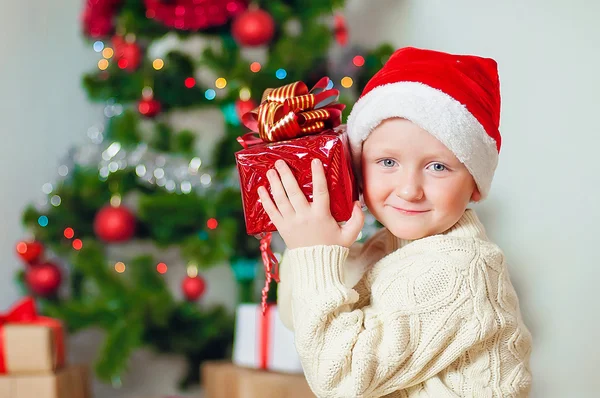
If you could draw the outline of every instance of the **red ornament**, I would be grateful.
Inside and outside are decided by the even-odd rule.
[[[264,45],[271,41],[275,32],[275,23],[270,14],[263,10],[257,9],[259,10],[249,10],[237,17],[232,26],[232,34],[236,42],[241,46],[246,46],[248,47]]]
[[[84,34],[93,38],[100,38],[105,37],[112,33],[114,29],[114,18],[122,0],[94,0],[92,1],[86,1],[86,3],[81,16]]]
[[[16,250],[20,258],[27,263],[31,264],[39,260],[45,250],[43,244],[37,241],[30,241],[28,242],[24,241],[20,241],[16,246]]]
[[[247,9],[248,0],[174,0],[167,1],[161,0],[144,0],[146,8],[146,17],[157,20],[166,26],[181,30],[189,30],[194,31],[206,29],[210,27],[224,25],[231,18]]]
[[[161,110],[161,106],[160,102],[152,98],[143,98],[138,105],[138,109],[140,113],[144,116],[149,117],[153,117],[157,115]]]
[[[199,276],[194,277],[186,276],[183,280],[181,285],[182,291],[187,301],[194,301],[200,298],[204,293],[206,288],[206,284],[203,278]]]
[[[40,296],[47,297],[56,293],[61,283],[62,277],[60,270],[55,264],[48,262],[45,263],[37,264],[29,268],[26,272],[25,278],[27,285],[32,292]]]
[[[349,35],[347,25],[344,16],[340,14],[336,14],[334,17],[334,36],[336,40],[341,46],[345,46],[347,44]]]
[[[134,42],[129,42],[120,36],[113,36],[114,58],[116,60],[119,67],[128,71],[135,71],[140,65],[142,57],[142,52],[139,46]]]
[[[254,109],[258,106],[252,99],[246,100],[237,99],[235,103],[235,107],[238,118],[241,120],[243,115],[248,112],[249,112]]]
[[[135,234],[136,221],[135,217],[130,210],[123,206],[115,207],[108,205],[99,210],[95,217],[94,224],[94,232],[100,239],[106,242],[123,242],[128,240]]]

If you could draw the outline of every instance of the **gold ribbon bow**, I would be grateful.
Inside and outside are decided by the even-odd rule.
[[[273,89],[268,89],[264,91],[261,103],[257,108],[243,115],[242,120],[243,124],[255,133],[258,133],[262,142],[272,142],[290,139],[305,135],[318,133],[330,128],[337,127],[341,122],[341,114],[346,105],[337,103],[340,91],[326,88],[331,80],[327,77],[322,77],[309,92],[305,83],[300,81]],[[256,139],[252,140],[246,135],[243,140],[248,144],[256,143]]]

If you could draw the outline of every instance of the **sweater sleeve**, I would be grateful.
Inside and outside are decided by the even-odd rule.
[[[279,273],[280,281],[277,285],[277,298],[278,312],[284,326],[293,331],[292,302],[292,288],[294,283],[292,267],[301,267],[305,265],[301,264],[295,264],[287,254],[288,250],[286,249],[283,254],[281,263],[279,265]],[[363,245],[356,242],[349,250],[349,259],[345,266],[350,267],[359,256]],[[363,272],[357,269],[358,265],[354,267],[356,272],[347,273],[346,283],[348,283],[350,287],[355,286],[362,276]]]
[[[348,249],[348,255],[343,265],[343,282],[348,288],[356,287],[368,266],[375,261],[379,260],[385,253],[388,245],[386,240],[388,237],[386,230],[381,229],[363,244],[357,242]],[[304,264],[296,262],[297,256],[292,257],[288,256],[289,250],[285,250],[283,254],[281,262],[279,266],[279,273],[280,281],[277,285],[277,296],[278,312],[283,323],[289,330],[294,330],[292,312],[292,289],[295,284],[292,269],[294,267],[304,267]],[[366,296],[362,299],[368,299]]]
[[[393,254],[382,260],[381,271],[372,285],[370,304],[362,308],[352,308],[359,297],[355,290],[344,285],[341,278],[342,268],[348,249],[337,246],[318,246],[292,250],[287,254],[293,262],[306,264],[292,269],[295,284],[292,294],[292,304],[296,346],[309,384],[318,397],[378,397],[418,384],[443,370],[470,348],[490,337],[497,329],[493,308],[487,295],[485,263],[476,259],[464,263],[446,255],[432,255],[418,254],[402,258]]]

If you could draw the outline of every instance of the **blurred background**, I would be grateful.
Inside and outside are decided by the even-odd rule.
[[[264,89],[302,80],[310,87],[326,74],[340,92],[340,102],[351,105],[366,82],[393,50],[406,45],[493,57],[499,64],[502,98],[501,130],[504,142],[490,198],[476,207],[491,237],[505,250],[525,321],[534,335],[532,397],[596,397],[600,384],[595,374],[600,365],[600,348],[593,342],[600,331],[600,301],[595,294],[600,258],[595,242],[599,220],[600,181],[593,168],[600,139],[597,115],[600,61],[598,52],[600,3],[588,2],[531,1],[335,0],[308,1],[205,1],[207,9],[195,13],[191,1],[96,1],[12,2],[0,0],[0,116],[4,149],[0,158],[0,312],[7,311],[28,292],[36,297],[40,312],[65,321],[68,362],[89,364],[95,397],[200,396],[199,367],[204,361],[231,357],[235,311],[240,303],[258,303],[264,279],[257,240],[246,235],[233,153],[242,148],[235,138],[247,132],[239,117],[259,104]],[[371,218],[361,238],[366,239],[377,227]],[[281,252],[281,242],[273,241],[274,252]]]

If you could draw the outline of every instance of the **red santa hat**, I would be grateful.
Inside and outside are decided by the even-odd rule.
[[[361,96],[353,107],[347,122],[347,130],[354,160],[359,165],[363,142],[380,123],[389,118],[398,117],[407,119],[429,132],[451,150],[471,173],[483,198],[488,194],[497,164],[501,143],[499,124],[501,105],[497,64],[493,59],[467,55],[459,55],[408,47],[396,51],[379,72],[375,74],[365,87]]]

